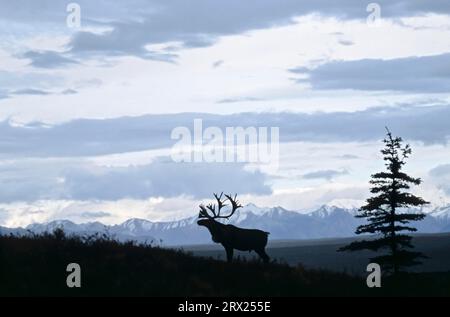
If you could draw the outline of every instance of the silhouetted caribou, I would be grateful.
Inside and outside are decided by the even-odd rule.
[[[199,219],[197,224],[201,226],[205,226],[210,232],[214,242],[222,244],[226,251],[228,262],[231,262],[233,257],[233,250],[235,249],[243,251],[254,251],[262,258],[264,262],[268,262],[270,258],[265,251],[269,233],[255,229],[244,229],[228,224],[226,225],[216,221],[216,219],[223,218],[227,219],[233,215],[237,209],[242,207],[236,199],[236,194],[234,198],[229,195],[224,195],[231,204],[231,212],[227,215],[223,217],[220,213],[222,208],[226,206],[225,202],[222,198],[223,193],[219,195],[213,194],[217,201],[217,211],[215,204],[210,204],[205,207],[204,205],[200,205]],[[212,217],[208,212],[208,209],[212,213]]]

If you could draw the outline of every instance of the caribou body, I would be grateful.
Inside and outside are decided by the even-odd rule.
[[[222,244],[226,251],[228,263],[232,261],[234,249],[242,251],[254,251],[262,258],[264,262],[268,262],[270,258],[265,252],[265,248],[267,244],[269,233],[261,230],[253,229],[244,229],[228,224],[223,224],[215,219],[231,217],[238,208],[242,207],[236,200],[236,195],[234,199],[229,195],[225,195],[225,196],[231,204],[231,211],[229,215],[225,216],[220,215],[221,209],[226,205],[222,198],[222,194],[219,196],[215,194],[214,195],[218,203],[217,210],[215,205],[211,204],[207,206],[200,205],[200,211],[198,225],[206,227],[210,231],[213,242]],[[212,214],[211,216],[208,212],[208,209]]]

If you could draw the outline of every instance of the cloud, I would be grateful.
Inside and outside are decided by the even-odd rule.
[[[29,89],[22,89],[14,91],[10,94],[17,95],[49,95],[50,93],[46,91],[37,89],[27,88]]]
[[[79,62],[73,59],[63,56],[61,53],[53,51],[26,51],[21,57],[31,60],[30,65],[40,68],[58,68],[71,65],[79,64]]]
[[[359,159],[360,157],[356,155],[350,154],[343,154],[345,155],[335,156],[333,157],[344,160],[348,160]]]
[[[173,197],[184,195],[200,198],[208,197],[212,191],[218,191],[242,193],[266,194],[271,192],[270,188],[265,183],[265,175],[259,172],[248,172],[244,170],[244,164],[230,163],[177,163],[167,158],[162,158],[149,165],[97,169],[93,171],[86,169],[73,169],[66,172],[64,176],[65,180],[65,185],[72,199],[83,200],[97,199],[108,200],[116,200],[124,198],[145,199],[151,197]]]
[[[366,59],[351,61],[332,61],[311,69],[300,67],[289,70],[293,73],[309,75],[306,79],[302,78],[297,80],[300,83],[310,83],[313,89],[346,89],[376,91],[400,91],[413,92],[446,93],[450,91],[450,69],[444,65],[450,65],[450,53],[440,55],[416,57],[410,57],[387,60],[375,59]]]
[[[307,179],[321,179],[330,180],[334,178],[339,176],[348,174],[348,171],[344,170],[340,171],[336,170],[320,170],[318,171],[310,172],[303,175],[302,178]]]
[[[341,39],[337,41],[339,42],[338,43],[345,46],[350,46],[354,45],[354,42],[350,40]]]
[[[14,162],[8,162],[0,165],[0,182],[5,185],[0,194],[0,202],[5,203],[24,201],[31,202],[41,200],[79,200],[83,201],[98,200],[113,201],[123,199],[147,199],[151,197],[170,197],[187,196],[195,198],[202,198],[209,197],[212,192],[225,192],[245,194],[271,194],[271,188],[267,184],[266,175],[260,172],[246,171],[244,163],[177,163],[166,157],[159,157],[150,164],[137,166],[115,167],[108,167],[100,166],[80,160],[58,160],[52,159],[40,160],[26,160]]]
[[[8,90],[16,90],[29,89],[29,87],[33,87],[36,89],[44,90],[46,89],[60,86],[65,83],[65,80],[59,75],[36,72],[21,72],[1,71],[0,69],[0,85],[1,89]]]
[[[42,96],[51,95],[57,94],[57,93],[39,89],[31,88],[26,88],[24,89],[20,89],[12,91],[11,91],[7,94],[3,95],[5,99],[14,95],[22,96],[20,95]],[[76,94],[79,92],[73,89],[66,89],[62,91],[58,94],[67,95],[71,95]],[[2,99],[1,95],[0,93],[0,99]]]
[[[77,55],[86,57],[107,56],[134,56],[146,59],[174,63],[178,55],[170,52],[153,51],[146,48],[146,45],[153,43],[146,40],[145,34],[153,34],[146,29],[140,29],[140,24],[136,25],[131,24],[127,26],[123,24],[116,24],[115,29],[101,34],[84,31],[76,33],[68,45],[69,49],[65,54]],[[198,46],[205,46],[204,43]],[[194,39],[190,43],[194,44]]]
[[[73,89],[67,89],[65,90],[64,90],[60,93],[64,95],[69,95],[76,94],[79,92]]]
[[[131,0],[125,3],[111,0],[100,0],[93,2],[89,0],[78,0],[77,2],[86,13],[85,23],[107,24],[112,21],[131,21],[140,22],[139,18],[154,16],[157,21],[153,24],[161,27],[176,18],[181,20],[185,12],[186,21],[178,21],[178,26],[196,21],[196,29],[201,29],[210,16],[210,23],[221,29],[229,28],[227,21],[237,21],[241,25],[258,25],[257,22],[262,20],[268,23],[293,15],[303,15],[311,13],[321,13],[325,15],[334,15],[343,18],[361,18],[366,19],[367,14],[366,9],[367,4],[357,0],[343,0],[338,2],[331,0],[301,1],[291,0],[248,0],[244,2],[237,0],[232,0],[225,2],[218,2],[206,0],[196,1],[196,6],[190,6],[181,0]],[[69,2],[62,0],[37,0],[30,2],[26,0],[17,0],[13,2],[1,1],[0,17],[7,21],[19,21],[41,23],[49,22],[60,23],[61,19],[66,17],[66,7]],[[383,17],[393,17],[415,15],[426,13],[448,14],[450,10],[449,2],[445,0],[424,1],[420,0],[398,0],[394,2],[387,0],[376,1],[382,8]],[[34,14],[40,10],[40,15]],[[24,8],[17,11],[17,7]],[[233,17],[232,13],[236,13],[236,17]],[[154,31],[160,31],[159,27]],[[188,18],[197,18],[193,20]]]
[[[262,101],[263,99],[255,97],[238,97],[234,98],[228,98],[222,99],[216,102],[219,104],[235,103],[242,102],[249,102]]]
[[[443,164],[435,167],[429,171],[429,175],[437,185],[438,187],[439,188],[443,190],[446,194],[450,195],[450,164]]]
[[[213,69],[214,68],[217,68],[223,65],[224,61],[223,60],[219,60],[215,62],[212,64]]]
[[[146,49],[147,45],[171,42],[179,42],[181,48],[190,48],[210,46],[221,36],[240,34],[253,30],[265,29],[294,22],[293,17],[314,14],[341,19],[353,19],[366,20],[368,13],[366,9],[367,4],[357,0],[343,0],[338,2],[330,0],[305,1],[291,0],[233,0],[223,1],[197,0],[194,6],[183,0],[153,0],[149,1],[139,0],[120,2],[109,0],[98,1],[81,0],[77,1],[82,9],[82,25],[91,27],[75,33],[68,44],[68,53],[81,58],[98,54],[105,56],[118,56],[129,55],[169,62],[173,62],[177,55],[164,51],[154,51]],[[13,3],[2,1],[0,5],[0,17],[6,21],[22,22],[23,27],[29,27],[31,21],[35,25],[55,24],[60,29],[67,16],[66,8],[67,2],[61,1],[38,0],[32,2],[21,0]],[[435,0],[431,2],[425,2],[421,0],[401,0],[394,3],[389,0],[378,0],[384,18],[410,16],[431,13],[449,14],[450,6],[446,0]],[[55,67],[66,66],[74,62],[70,58],[57,52],[48,51],[41,55],[34,55],[32,63],[37,67]],[[90,30],[99,26],[101,30]],[[17,10],[18,6],[27,9]]]
[[[86,211],[88,212],[82,212],[80,215],[80,217],[85,218],[90,218],[88,219],[95,218],[99,218],[112,217],[112,214],[108,212],[100,211],[96,212],[92,212]]]
[[[39,215],[45,214],[46,212],[45,210],[39,209],[26,209],[20,212],[21,217],[22,216]]]
[[[5,99],[9,98],[9,96],[7,92],[5,91],[0,91],[0,101],[1,99]]]
[[[96,88],[100,87],[104,84],[103,81],[97,78],[91,78],[93,79],[88,79],[80,81],[77,81],[75,84],[77,89],[84,88]]]
[[[3,208],[0,208],[0,223],[5,223],[10,217],[10,212],[7,210]]]
[[[31,71],[29,72],[21,72],[1,71],[0,69],[0,86],[2,90],[0,90],[0,99],[12,98],[13,96],[30,95],[41,96],[54,94],[53,89],[61,89],[67,83],[61,76],[50,73],[44,73]]]
[[[428,144],[447,143],[450,136],[450,126],[447,121],[450,116],[450,106],[445,105],[380,107],[353,112],[305,113],[241,113],[229,115],[190,113],[163,115],[148,115],[137,117],[124,117],[109,119],[79,119],[51,126],[35,122],[22,126],[13,125],[8,121],[0,122],[0,157],[7,158],[36,157],[71,157],[92,156],[148,150],[152,149],[169,148],[175,144],[176,140],[171,139],[171,132],[176,127],[185,127],[193,131],[193,119],[202,118],[204,130],[209,126],[218,127],[224,131],[228,127],[280,127],[280,142],[310,141],[315,142],[359,142],[379,140],[384,136],[384,127],[389,126],[393,133],[401,136],[408,140],[420,141]]]
[[[430,175],[435,177],[446,176],[450,176],[450,164],[442,164],[444,165],[439,165],[432,169],[429,173]]]

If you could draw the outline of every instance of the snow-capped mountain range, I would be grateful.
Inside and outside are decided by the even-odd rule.
[[[270,239],[310,239],[354,236],[354,232],[357,225],[364,221],[353,216],[359,211],[355,208],[348,208],[324,205],[317,209],[306,213],[287,210],[281,207],[261,208],[249,203],[237,212],[230,220],[225,222],[245,228],[256,228],[270,232]],[[197,216],[176,221],[164,222],[153,222],[142,219],[130,219],[120,224],[109,226],[96,222],[77,224],[67,220],[59,220],[41,224],[32,224],[24,228],[8,228],[0,227],[0,234],[22,234],[51,232],[58,228],[62,228],[67,234],[90,235],[97,233],[107,235],[121,241],[134,240],[139,242],[168,245],[180,245],[204,243],[211,243],[210,233],[204,228],[200,227],[196,224]],[[450,232],[450,205],[444,207],[440,207],[428,212],[428,216],[422,221],[415,223],[418,232],[427,233]]]

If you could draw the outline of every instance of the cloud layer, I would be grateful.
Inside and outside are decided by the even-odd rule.
[[[307,79],[298,79],[297,82],[302,83],[310,83],[313,89],[346,89],[376,91],[396,91],[440,93],[448,93],[450,90],[450,68],[445,66],[450,64],[450,52],[442,55],[403,58],[387,60],[375,59],[369,59],[350,61],[334,61],[326,63],[312,69],[302,67],[291,69],[291,72],[298,74],[304,74],[309,75]]]
[[[348,174],[348,171],[344,170],[343,171],[335,170],[320,170],[318,171],[310,172],[303,175],[302,177],[305,179],[321,179],[330,180],[338,176]]]
[[[22,57],[30,60],[32,66],[40,68],[53,68],[62,67],[70,65],[75,65],[80,63],[72,59],[65,57],[60,54],[56,52],[48,51],[26,51],[22,56]]]
[[[381,0],[381,28],[368,28],[366,4],[358,0],[331,1],[267,0],[195,0],[195,5],[185,0],[74,1],[81,6],[81,28],[68,28],[66,0],[0,0],[0,59],[4,62],[0,77],[0,163],[0,223],[13,219],[22,223],[61,217],[74,217],[79,220],[102,218],[112,222],[130,217],[164,218],[168,213],[181,215],[215,191],[237,192],[246,201],[268,206],[281,205],[295,209],[340,199],[363,199],[368,192],[367,178],[384,163],[375,159],[387,126],[413,144],[414,154],[411,172],[421,178],[435,196],[448,190],[448,160],[450,81],[449,63],[450,5],[449,0]],[[280,154],[277,167],[238,163],[175,163],[167,156],[176,141],[171,138],[173,128],[185,127],[193,134],[194,119],[203,118],[203,128],[215,127],[225,132],[227,127],[278,127],[280,132]]]
[[[4,163],[0,165],[0,182],[5,185],[0,194],[0,202],[7,202],[49,200],[79,200],[83,201],[96,200],[113,201],[123,199],[139,199],[143,200],[153,197],[171,197],[186,196],[196,198],[202,198],[209,197],[212,192],[225,192],[245,194],[271,194],[271,189],[267,182],[266,175],[257,171],[253,172],[245,170],[243,163],[177,163],[166,157],[161,157],[154,160],[151,164],[135,166],[113,167],[98,166],[84,161],[70,160],[29,160]]]
[[[61,54],[53,51],[39,52],[28,51],[27,56],[35,67],[51,67],[64,66],[75,62],[66,54],[82,56],[90,55],[115,56],[127,55],[172,62],[177,55],[167,51],[154,51],[146,47],[147,45],[171,42],[178,42],[184,48],[195,48],[209,46],[216,42],[219,36],[240,34],[253,30],[264,29],[279,25],[293,23],[293,17],[317,13],[323,16],[332,16],[341,19],[354,19],[365,20],[368,15],[366,8],[367,4],[357,0],[345,0],[337,2],[330,0],[302,1],[294,0],[249,0],[245,1],[235,0],[222,1],[198,0],[194,5],[183,0],[164,1],[160,0],[135,0],[124,3],[116,3],[112,1],[93,1],[81,0],[77,2],[81,6],[83,22],[91,26],[106,28],[103,32],[83,30],[74,34],[67,46],[68,50]],[[6,20],[34,22],[36,24],[53,22],[62,25],[65,21],[67,15],[66,8],[67,2],[43,0],[29,2],[21,0],[11,4],[3,0],[0,5],[0,16]],[[402,0],[394,2],[387,0],[376,1],[381,6],[383,17],[399,17],[430,13],[448,14],[450,9],[449,1],[439,0],[428,2],[417,0]],[[345,46],[351,42],[343,42]],[[16,8],[23,7],[22,11]]]
[[[88,119],[76,120],[53,126],[35,123],[24,126],[12,126],[8,121],[0,122],[0,157],[8,158],[31,157],[65,157],[90,156],[168,148],[175,144],[176,140],[171,139],[171,130],[177,127],[186,127],[193,133],[193,119],[202,118],[204,129],[211,126],[220,128],[225,133],[226,127],[280,127],[280,142],[308,141],[319,142],[353,142],[378,140],[383,137],[385,126],[389,126],[393,132],[409,140],[421,141],[428,144],[440,143],[446,144],[450,136],[450,126],[447,121],[450,116],[450,107],[446,105],[436,105],[434,106],[405,106],[374,108],[361,111],[303,114],[305,113],[247,113],[228,115],[219,115],[190,113],[171,115],[149,115],[138,117],[127,117],[99,120]]]

